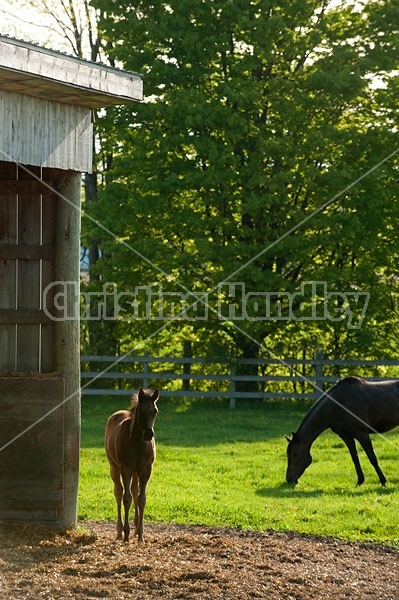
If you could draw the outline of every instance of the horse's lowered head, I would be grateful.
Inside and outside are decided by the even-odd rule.
[[[143,434],[145,441],[151,441],[154,436],[154,425],[158,412],[157,403],[159,396],[159,390],[157,389],[153,392],[148,390],[140,389],[137,397],[132,400],[132,406],[136,405],[136,417]]]
[[[305,443],[299,441],[297,433],[293,432],[291,440],[287,435],[286,439],[288,442],[287,452],[288,464],[286,474],[286,481],[291,484],[297,484],[300,477],[306,469],[312,462],[312,457],[309,449]]]

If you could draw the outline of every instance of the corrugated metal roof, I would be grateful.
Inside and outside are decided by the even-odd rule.
[[[74,105],[78,105],[95,108],[124,104],[143,100],[143,84],[141,76],[135,73],[122,70],[77,58],[55,51],[46,49],[29,43],[0,35],[0,89],[8,91]]]

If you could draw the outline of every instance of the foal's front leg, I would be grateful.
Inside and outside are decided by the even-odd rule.
[[[152,468],[151,466],[139,475],[139,492],[138,497],[136,503],[136,517],[137,515],[136,533],[138,536],[138,542],[144,542],[143,531],[143,521],[144,513],[146,502],[146,487],[151,475]]]
[[[132,493],[135,510],[134,520],[135,530],[135,535],[137,535],[137,533],[139,518],[138,498],[139,492],[139,481],[138,477],[137,472],[134,472],[132,477],[131,486],[131,493]]]
[[[131,485],[131,472],[125,469],[122,469],[122,478],[124,491],[123,494],[124,516],[124,524],[123,528],[124,534],[124,541],[128,543],[130,534],[129,515],[130,508],[132,501],[132,495],[130,487]]]

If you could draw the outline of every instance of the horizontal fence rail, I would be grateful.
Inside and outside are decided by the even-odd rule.
[[[357,375],[372,380],[382,380],[399,378],[399,360],[346,360],[326,359],[319,350],[314,359],[245,359],[230,361],[203,358],[173,357],[153,357],[145,353],[140,356],[81,356],[82,395],[131,395],[141,388],[160,388],[164,397],[228,398],[233,409],[236,399],[297,399],[314,400],[328,387],[340,377],[348,375]]]

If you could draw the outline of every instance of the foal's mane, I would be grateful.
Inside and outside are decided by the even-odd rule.
[[[138,405],[138,396],[139,395],[135,394],[131,396],[131,407],[129,411],[131,416],[134,416],[136,409]]]

